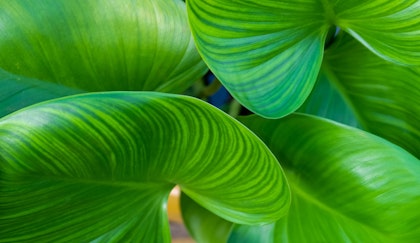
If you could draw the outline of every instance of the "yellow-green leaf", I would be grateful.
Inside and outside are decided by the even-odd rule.
[[[202,101],[191,97],[151,92],[112,92],[108,93],[93,93],[56,99],[25,108],[0,119],[0,236],[3,241],[38,242],[85,242],[89,241],[106,242],[170,242],[170,237],[165,209],[168,193],[177,183],[187,195],[212,212],[234,222],[248,224],[276,221],[287,212],[290,202],[290,191],[277,160],[262,141],[241,124],[221,111]]]

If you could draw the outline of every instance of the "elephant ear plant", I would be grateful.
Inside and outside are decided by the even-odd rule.
[[[204,242],[419,242],[420,236],[420,100],[420,1],[296,0],[268,1],[187,0],[137,0],[119,1],[17,0],[0,1],[0,242],[171,242],[166,211],[168,194],[176,184],[182,189],[181,207],[185,223],[194,239]],[[250,116],[232,117],[201,100],[185,95],[184,91],[207,72],[207,66],[238,101],[255,114]]]

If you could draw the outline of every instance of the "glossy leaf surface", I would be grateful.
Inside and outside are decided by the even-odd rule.
[[[337,26],[351,34],[371,50],[383,58],[399,63],[415,65],[420,65],[420,28],[419,1],[415,0],[405,1],[402,5],[397,1],[370,0],[368,5],[363,1],[325,1],[305,0],[293,1],[289,0],[279,1],[264,0],[260,1],[236,1],[216,0],[212,1],[192,0],[188,2],[189,18],[198,48],[210,68],[233,95],[246,107],[259,115],[275,118],[281,117],[296,110],[308,96],[315,82],[322,60],[325,41],[329,31]]]
[[[188,1],[189,18],[198,48],[207,64],[233,96],[249,109],[263,116],[274,117],[280,117],[295,110],[304,100],[309,93],[316,79],[322,60],[324,41],[328,27],[323,23],[322,12],[322,6],[314,2],[308,1],[281,2],[263,1],[193,1]]]
[[[182,92],[205,73],[207,68],[197,53],[187,21],[185,5],[182,1],[150,0],[109,1],[97,0],[88,1],[78,0],[70,1],[64,0],[18,0],[0,2],[0,67],[10,72],[33,78],[55,82],[63,85],[90,91],[129,90],[150,90],[166,92]]]
[[[292,190],[292,206],[287,216],[273,225],[254,228],[239,225],[232,233],[232,242],[248,242],[247,239],[266,237],[264,242],[414,242],[420,238],[420,214],[417,209],[420,202],[420,164],[418,159],[399,147],[385,140],[363,131],[307,115],[295,114],[280,120],[267,120],[256,117],[246,117],[241,120],[264,140],[281,162]]]
[[[315,115],[333,120],[338,122],[356,127],[360,127],[359,120],[356,116],[356,113],[351,105],[351,103],[347,98],[346,94],[341,87],[340,80],[331,80],[324,70],[321,70],[316,83],[311,93],[305,101],[303,105],[299,107],[298,112]]]
[[[373,52],[382,58],[392,62],[409,65],[420,65],[420,15],[418,14],[420,10],[420,1],[416,0],[395,1],[391,0],[373,0],[368,2],[357,0],[342,1],[336,0],[330,0],[330,6],[334,6],[336,24],[357,39]]]
[[[33,79],[27,78],[21,76],[13,75],[0,69],[0,117],[1,117],[25,107],[42,101],[74,94],[82,93],[83,91],[67,87],[60,85]]]
[[[49,101],[29,107],[4,117],[0,121],[0,235],[4,241],[46,242],[51,241],[140,242],[169,242],[168,222],[165,210],[168,195],[174,184],[179,184],[185,193],[211,211],[232,221],[245,224],[275,221],[287,212],[290,201],[289,189],[277,160],[264,144],[245,127],[219,110],[199,100],[190,97],[149,92],[112,92],[73,96]]]
[[[324,62],[322,67],[324,76],[339,94],[347,105],[349,112],[337,105],[340,101],[332,100],[333,104],[325,99],[330,92],[323,88],[324,98],[312,102],[319,105],[328,103],[332,106],[335,105],[335,111],[331,108],[329,117],[336,117],[343,116],[354,117],[363,129],[383,137],[404,148],[420,159],[420,68],[399,66],[381,59],[372,53],[348,35],[344,35],[339,37],[333,46],[326,51]]]

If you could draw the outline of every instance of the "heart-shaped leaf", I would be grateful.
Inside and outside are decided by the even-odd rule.
[[[335,25],[350,33],[371,50],[385,59],[400,63],[416,65],[420,65],[420,16],[418,12],[420,2],[416,0],[405,1],[403,4],[390,0],[385,1],[377,0],[367,2],[358,0],[342,1],[321,1],[291,0],[275,1],[269,0],[247,1],[213,0],[215,1],[191,0],[187,2],[190,22],[197,46],[204,59],[211,69],[236,99],[250,110],[262,116],[276,118],[286,115],[296,110],[305,100],[313,87],[322,62],[324,45],[329,31],[335,31]]]
[[[174,185],[178,184],[186,194],[214,213],[234,222],[248,224],[275,221],[287,212],[290,201],[289,189],[277,160],[266,146],[244,126],[221,111],[202,101],[190,97],[150,92],[113,92],[109,93],[94,93],[63,98],[49,101],[28,107],[0,119],[0,234],[3,241],[49,242],[84,242],[88,241],[109,242],[168,242],[170,237],[165,207],[168,194]]]
[[[316,79],[322,60],[324,41],[328,28],[323,22],[322,14],[322,6],[308,1],[279,2],[265,1],[197,1],[188,1],[189,18],[198,48],[207,64],[233,96],[249,109],[263,116],[272,117],[280,117],[295,110],[302,103],[309,93]]]
[[[10,72],[33,78],[55,82],[63,85],[90,91],[129,90],[151,90],[167,92],[182,92],[205,73],[207,68],[197,53],[187,21],[187,16],[184,1],[150,0],[107,1],[97,0],[86,1],[82,0],[42,0],[36,1],[24,0],[0,1],[0,67]]]

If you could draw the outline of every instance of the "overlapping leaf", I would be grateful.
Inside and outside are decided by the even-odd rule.
[[[338,122],[356,127],[361,127],[356,116],[354,109],[355,108],[351,106],[351,102],[347,98],[345,92],[343,95],[343,90],[338,80],[332,80],[325,70],[321,70],[316,83],[311,93],[305,101],[303,105],[299,107],[298,111],[303,113],[310,114],[330,119]]]
[[[264,140],[280,160],[284,167],[293,192],[293,205],[287,217],[276,223],[274,239],[295,242],[382,242],[386,241],[397,242],[414,242],[419,239],[420,215],[416,209],[420,202],[420,163],[416,158],[404,150],[380,138],[362,131],[305,115],[293,115],[280,121],[266,120],[255,117],[242,120]]]
[[[181,194],[180,206],[181,206],[182,217],[188,230],[192,236],[192,238],[201,243],[206,243],[227,242],[233,223],[219,217],[213,214],[209,211],[199,205],[190,198],[184,194]]]
[[[344,35],[337,39],[337,43],[327,50],[322,68],[324,76],[346,102],[350,114],[338,105],[335,110],[331,110],[329,117],[335,117],[344,116],[355,117],[362,128],[387,139],[403,147],[420,159],[420,68],[399,66],[381,59],[369,51],[348,35]],[[322,98],[315,101],[307,101],[318,105],[331,103]],[[329,92],[323,89],[324,97],[327,97]],[[340,103],[334,99],[335,104]]]
[[[3,241],[54,242],[94,241],[99,242],[169,242],[169,234],[165,204],[169,193],[174,184],[179,184],[184,192],[212,212],[239,223],[254,223],[275,221],[287,212],[290,198],[288,187],[276,158],[257,137],[241,124],[215,108],[201,101],[189,97],[149,92],[114,92],[72,96],[35,105],[4,117],[0,121],[0,236]]]
[[[278,158],[284,169],[292,191],[292,204],[288,215],[273,224],[258,226],[250,226],[234,225],[228,242],[378,242],[415,242],[419,239],[420,215],[417,209],[420,202],[420,163],[415,157],[399,147],[385,140],[363,131],[307,115],[295,114],[279,120],[268,120],[254,116],[240,119],[263,139]]]
[[[108,1],[98,0],[87,1],[47,0],[33,1],[29,0],[0,1],[0,67],[10,72],[33,78],[55,82],[63,85],[90,91],[121,90],[151,90],[167,92],[182,92],[205,73],[207,68],[197,53],[187,22],[185,4],[181,1],[151,0]]]
[[[369,2],[357,0],[342,1],[334,0],[330,0],[336,14],[336,24],[352,35],[377,55],[384,59],[401,64],[414,65],[420,65],[420,1],[416,0],[395,1],[391,0],[374,0]]]
[[[293,1],[289,0],[279,1],[264,0],[260,1],[233,1],[217,0],[213,1],[191,0],[188,4],[189,18],[198,49],[209,66],[236,99],[252,111],[263,116],[276,118],[286,115],[297,109],[308,96],[315,82],[322,61],[324,44],[328,32],[335,25],[350,33],[371,50],[382,57],[398,63],[420,65],[420,28],[419,1],[415,0],[405,1],[402,5],[398,2],[377,0],[371,1],[367,4],[363,1],[325,1],[305,0]]]
[[[316,78],[321,63],[323,51],[323,43],[326,35],[325,26],[322,15],[322,6],[312,1],[277,2],[267,1],[195,1],[188,1],[189,17],[196,43],[204,59],[212,70],[234,97],[249,109],[264,116],[278,117],[295,110],[309,93]],[[296,92],[302,94],[297,97]]]
[[[74,89],[60,85],[19,76],[13,75],[0,69],[0,117],[1,117],[25,107],[42,101],[74,94],[81,93],[83,92],[80,90]]]

